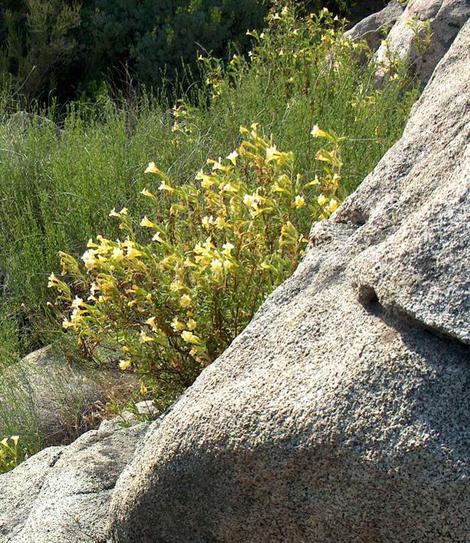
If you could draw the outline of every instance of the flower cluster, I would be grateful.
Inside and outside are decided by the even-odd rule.
[[[339,152],[341,139],[314,126],[312,136],[325,139],[327,145],[316,154],[323,167],[323,175],[307,182],[294,172],[294,153],[279,150],[271,139],[260,135],[257,125],[253,124],[250,129],[241,128],[242,143],[226,157],[207,161],[207,166],[196,174],[194,183],[179,186],[152,161],[146,169],[153,179],[141,194],[148,200],[154,211],[134,222],[126,208],[111,213],[119,222],[124,239],[112,240],[100,236],[90,241],[82,257],[83,267],[71,255],[61,254],[63,279],[51,274],[49,282],[66,305],[65,328],[72,330],[91,353],[95,345],[104,345],[117,350],[121,370],[134,369],[140,376],[144,392],[149,389],[164,404],[170,401],[195,379],[201,370],[219,355],[248,323],[261,303],[272,290],[294,271],[306,247],[308,227],[315,217],[327,217],[338,205],[337,192],[340,182],[341,159]]]
[[[13,436],[9,438],[5,438],[0,441],[0,474],[5,473],[11,470],[17,466],[20,460],[19,441],[19,436]]]

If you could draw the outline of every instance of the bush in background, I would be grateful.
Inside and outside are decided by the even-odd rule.
[[[252,44],[246,33],[247,29],[261,29],[269,8],[281,9],[291,3],[277,0],[174,0],[166,2],[151,0],[5,0],[0,7],[0,77],[11,83],[23,106],[30,108],[33,101],[50,102],[56,97],[61,104],[84,95],[94,97],[106,83],[114,89],[125,90],[134,87],[160,88],[163,84],[186,88],[200,79],[195,59],[198,53],[209,54],[227,61],[230,49],[235,48],[243,54]],[[347,16],[357,3],[352,0],[311,0],[292,2],[301,13],[317,12],[325,7],[342,16]]]

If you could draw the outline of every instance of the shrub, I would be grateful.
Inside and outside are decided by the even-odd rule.
[[[83,258],[85,273],[72,256],[62,253],[62,267],[71,287],[53,274],[49,283],[71,307],[63,326],[74,331],[89,354],[99,345],[119,346],[122,371],[133,367],[141,378],[142,388],[151,390],[161,404],[165,405],[192,383],[203,367],[217,358],[248,323],[261,303],[272,290],[294,271],[307,243],[307,236],[312,217],[327,217],[339,204],[341,160],[339,154],[340,138],[314,127],[313,136],[326,139],[328,146],[317,153],[317,160],[324,162],[323,175],[307,181],[294,172],[293,153],[279,151],[270,139],[263,138],[253,124],[251,130],[241,129],[244,139],[236,150],[223,159],[209,160],[210,171],[199,170],[195,183],[178,186],[152,162],[146,170],[159,178],[159,194],[144,188],[143,193],[152,203],[152,214],[140,220],[140,227],[151,232],[151,241],[140,242],[127,209],[111,212],[119,221],[125,239],[115,241],[99,236],[96,241],[90,241]]]

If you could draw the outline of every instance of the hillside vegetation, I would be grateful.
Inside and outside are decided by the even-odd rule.
[[[47,282],[52,271],[60,279],[60,252],[72,255],[65,265],[67,284],[80,299],[91,287],[83,265],[74,277],[74,261],[95,245],[97,234],[112,244],[132,242],[153,261],[164,257],[148,238],[144,217],[168,234],[169,224],[183,225],[180,237],[173,239],[173,252],[181,251],[181,256],[201,242],[208,221],[195,234],[184,225],[202,220],[210,208],[198,208],[205,195],[199,191],[202,175],[217,175],[218,164],[241,185],[241,200],[252,211],[242,208],[237,218],[255,234],[262,232],[268,222],[256,222],[257,204],[244,197],[268,198],[258,183],[274,183],[283,174],[290,180],[289,201],[273,200],[304,241],[312,222],[326,217],[357,186],[399,136],[417,92],[401,64],[380,91],[374,85],[374,65],[365,45],[352,43],[342,37],[342,25],[327,11],[301,18],[288,8],[270,13],[265,31],[251,31],[252,49],[245,55],[232,52],[228,62],[204,54],[196,61],[202,83],[191,86],[182,94],[160,87],[160,92],[136,94],[119,99],[103,90],[93,102],[81,101],[70,103],[59,110],[53,106],[29,113],[15,112],[15,96],[5,92],[0,105],[0,264],[2,288],[0,315],[0,344],[7,360],[52,342],[74,346],[76,336],[63,330],[62,319],[69,319],[71,310],[89,311],[69,293],[59,301]],[[113,327],[113,309],[102,306],[93,327],[92,345],[105,344],[127,349],[129,358],[116,354],[123,370],[137,369],[144,397],[157,397],[164,406],[185,388],[205,365],[216,357],[247,322],[267,294],[291,273],[304,247],[299,245],[290,266],[276,263],[268,282],[255,266],[239,267],[239,279],[246,279],[242,273],[251,273],[247,289],[262,283],[247,307],[240,305],[243,318],[234,326],[215,321],[212,309],[198,313],[204,337],[199,337],[189,322],[198,312],[184,314],[186,328],[180,328],[172,311],[158,313],[169,299],[152,299],[152,307],[145,306],[138,319],[135,314]],[[150,362],[157,351],[151,340],[138,342],[132,333],[136,325],[155,316],[165,321],[173,352],[184,352],[179,358],[169,354],[173,369],[184,362],[192,349],[194,364],[181,380],[164,375],[165,388],[158,377],[161,367]],[[158,292],[162,276],[150,270],[138,275],[125,257],[122,272],[131,276],[137,297],[139,287]],[[165,182],[175,190],[195,190],[194,201],[175,215],[170,210],[172,202],[165,190],[158,190]],[[231,153],[249,142],[257,147],[242,168]],[[88,335],[76,327],[83,353],[93,356]],[[277,171],[268,154],[290,157]],[[232,228],[221,242],[235,246],[237,230]],[[186,333],[186,346],[172,340],[172,332]],[[233,287],[227,303],[229,309],[240,302]],[[269,257],[269,246],[275,253],[275,241],[266,241],[261,257]],[[8,435],[21,434],[21,428],[9,425]],[[120,303],[118,281],[112,302]],[[147,337],[159,332],[149,325]],[[117,270],[105,270],[117,281]],[[6,432],[0,419],[0,436]],[[209,335],[216,343],[208,346]],[[291,257],[281,251],[283,260]],[[21,399],[15,409],[25,404]]]

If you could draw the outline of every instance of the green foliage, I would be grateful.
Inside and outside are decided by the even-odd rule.
[[[179,186],[152,162],[146,170],[158,178],[159,186],[141,191],[149,199],[151,212],[140,220],[140,228],[151,232],[142,243],[126,208],[110,214],[118,219],[123,239],[114,241],[101,236],[88,243],[88,249],[82,257],[84,270],[72,256],[62,253],[62,274],[67,276],[67,283],[51,274],[48,285],[59,291],[59,297],[68,305],[64,327],[75,332],[86,352],[90,354],[101,345],[115,346],[123,370],[133,367],[141,378],[142,390],[150,390],[163,408],[193,382],[203,368],[217,358],[248,323],[268,294],[294,271],[306,245],[311,218],[328,216],[338,205],[341,164],[338,138],[315,127],[313,136],[325,138],[330,144],[317,153],[317,159],[324,164],[322,178],[306,179],[294,172],[294,154],[279,151],[271,140],[259,136],[256,124],[249,130],[242,128],[243,141],[226,159],[208,160],[210,171],[199,170],[195,181]]]
[[[46,101],[52,96],[57,96],[62,102],[82,92],[92,92],[104,79],[119,89],[129,84],[129,76],[148,87],[161,86],[163,80],[175,80],[178,70],[190,76],[187,84],[193,83],[190,69],[194,66],[197,50],[205,50],[224,58],[231,41],[243,50],[247,45],[246,29],[261,27],[267,11],[267,2],[254,0],[182,0],[157,2],[152,0],[25,0],[19,3],[10,2],[3,9],[4,24],[1,30],[0,53],[0,76],[5,78],[8,73],[12,77],[15,89],[29,107],[32,100]]]
[[[104,81],[113,87],[122,90],[134,85],[158,88],[165,82],[188,88],[199,76],[195,60],[198,53],[205,52],[226,61],[231,46],[244,53],[249,47],[251,42],[245,30],[262,28],[269,9],[291,4],[281,0],[70,0],[4,0],[0,10],[0,78],[12,80],[14,89],[23,100],[23,107],[30,107],[31,101],[38,100],[44,103],[55,97],[62,103],[82,95],[92,96]],[[346,16],[357,3],[351,0],[310,0],[306,2],[292,2],[301,13],[318,12],[325,7],[342,16]]]
[[[379,91],[373,87],[373,66],[357,61],[359,48],[342,39],[340,29],[334,31],[332,17],[325,15],[299,20],[289,11],[272,17],[267,31],[255,35],[251,61],[239,55],[231,59],[227,69],[216,59],[205,57],[201,65],[206,83],[170,108],[166,103],[144,96],[132,102],[113,102],[104,94],[91,106],[85,103],[71,105],[65,113],[62,129],[59,133],[52,120],[54,112],[40,111],[25,122],[0,111],[0,196],[0,276],[3,295],[0,310],[0,337],[23,354],[60,336],[53,312],[47,303],[51,299],[47,287],[47,274],[59,266],[57,252],[62,251],[78,256],[84,252],[84,240],[98,233],[109,239],[116,239],[122,233],[108,213],[111,208],[127,207],[140,217],[150,213],[149,202],[138,194],[148,185],[143,170],[150,157],[155,156],[161,170],[167,172],[176,187],[190,182],[210,157],[224,157],[240,144],[239,127],[258,122],[280,148],[295,150],[294,169],[308,179],[313,179],[323,171],[315,157],[321,145],[309,134],[314,124],[346,138],[342,145],[342,197],[353,190],[400,135],[416,92],[409,90],[409,83],[402,70]]]
[[[23,95],[27,103],[45,96],[56,89],[61,72],[71,61],[77,50],[77,43],[74,36],[74,32],[80,24],[80,6],[79,2],[67,4],[61,0],[25,0],[23,5],[4,9],[4,26],[3,47],[0,53],[0,77],[10,73],[15,83],[15,91]]]
[[[171,80],[175,78],[177,70],[194,68],[197,50],[209,51],[220,58],[225,57],[228,44],[233,40],[243,49],[248,43],[245,33],[248,28],[260,28],[266,14],[267,2],[251,0],[180,0],[168,2],[146,1],[142,2],[115,0],[95,0],[83,10],[85,42],[90,43],[90,67],[96,70],[96,77],[100,78],[109,66],[117,68],[127,64],[138,81],[148,86],[154,86],[161,83],[162,75]]]

